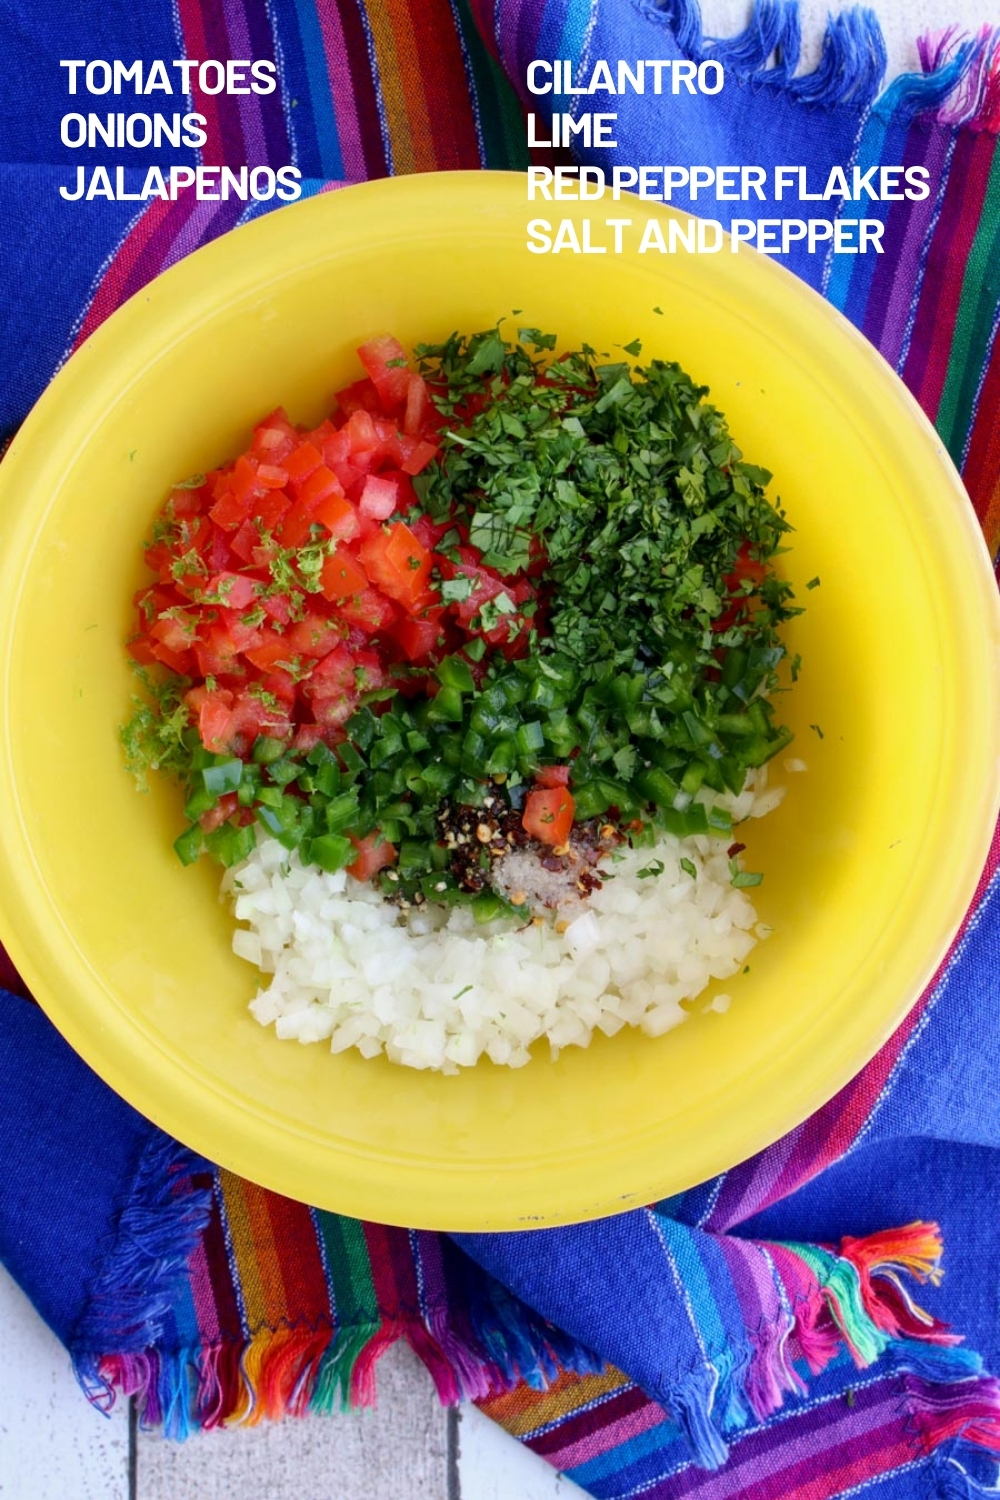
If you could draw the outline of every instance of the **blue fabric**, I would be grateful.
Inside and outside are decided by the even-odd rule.
[[[598,5],[580,60],[577,77],[588,78],[593,59],[716,58],[727,68],[727,80],[721,95],[688,94],[555,97],[559,108],[607,109],[617,112],[616,148],[587,151],[587,160],[603,167],[609,176],[614,165],[727,165],[753,163],[767,172],[762,201],[753,193],[746,202],[716,201],[714,188],[693,197],[687,188],[674,191],[670,203],[730,226],[732,218],[755,219],[794,217],[834,220],[841,200],[800,203],[797,192],[786,192],[779,204],[774,197],[774,167],[793,163],[808,168],[809,192],[823,191],[832,166],[850,162],[860,116],[878,89],[886,65],[881,32],[859,16],[840,18],[828,34],[825,68],[810,78],[810,92],[791,80],[798,57],[798,7],[783,0],[757,6],[759,45],[740,54],[720,43],[706,49],[694,7],[682,0],[655,5],[651,0],[633,0],[632,4]],[[782,262],[816,287],[820,286],[826,257],[798,246]],[[779,64],[767,73],[767,59],[774,50],[781,52]]]
[[[65,169],[34,165],[16,166],[0,161],[0,284],[5,290],[0,306],[0,435],[9,437],[24,418],[68,352],[75,323],[88,299],[100,266],[112,252],[139,205],[127,202],[106,202],[88,205],[95,211],[80,214],[80,205],[61,199],[57,188],[70,177]]]
[[[129,86],[127,93],[88,94],[79,80],[75,96],[69,93],[70,70],[60,67],[60,60],[121,60],[127,68],[135,61],[171,60],[184,57],[173,7],[168,3],[136,4],[129,0],[63,0],[49,5],[33,0],[1,0],[0,33],[3,37],[4,87],[0,94],[0,162],[75,165],[80,161],[114,163],[127,159],[130,165],[145,166],[154,162],[195,164],[197,154],[189,148],[131,148],[126,155],[102,144],[81,151],[61,144],[60,123],[65,114],[94,112],[102,117],[120,110],[183,115],[190,110],[190,98],[179,92],[181,73],[172,70],[173,94],[156,91],[136,99]]]
[[[45,1320],[65,1343],[69,1344],[103,1264],[142,1155],[159,1132],[98,1079],[76,1055],[34,1003],[0,989],[0,1157],[0,1259],[25,1290]]]

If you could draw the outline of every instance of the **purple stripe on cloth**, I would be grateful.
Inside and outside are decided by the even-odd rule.
[[[194,209],[178,232],[163,257],[160,270],[166,269],[194,250],[235,226],[245,207],[242,199],[232,198],[219,203],[205,202],[196,202]]]
[[[291,162],[291,149],[285,116],[279,75],[276,68],[275,76],[279,78],[278,86],[269,94],[256,96],[266,143],[266,162],[276,168]],[[264,5],[250,4],[245,8],[245,19],[249,50],[245,55],[257,60],[265,60],[277,65],[277,53],[267,10]]]
[[[246,154],[250,143],[245,144],[241,113],[236,97],[221,92],[212,96],[217,113],[222,161],[235,168],[250,160]],[[208,58],[224,60],[231,56],[223,7],[200,0],[199,7],[204,31]],[[226,12],[240,0],[226,0],[225,7]]]
[[[863,330],[894,369],[900,360],[912,312],[919,298],[923,268],[921,264],[928,232],[937,211],[942,180],[952,145],[952,137],[945,131],[920,121],[909,132],[902,165],[924,165],[929,171],[929,195],[923,201],[894,204],[888,217],[885,239],[890,248],[898,239],[898,249],[878,262],[870,288]]]
[[[343,25],[338,5],[332,0],[329,4],[317,6],[317,13],[323,42],[339,147],[345,177],[350,181],[363,181],[367,174],[362,133],[355,92],[355,82],[352,74]]]
[[[268,164],[269,160],[261,103],[261,96],[252,92],[235,96],[243,139],[243,153],[239,163],[245,162],[250,168]],[[256,59],[251,42],[245,0],[224,0],[222,8],[229,46],[225,56],[239,59]],[[241,86],[249,88],[250,81]],[[284,164],[276,161],[275,166]]]
[[[897,1376],[856,1391],[851,1407],[838,1395],[738,1440],[725,1467],[709,1475],[693,1466],[672,1477],[667,1488],[645,1492],[676,1500],[693,1493],[700,1500],[811,1500],[840,1494],[844,1469],[858,1479],[871,1478],[920,1455],[918,1434],[909,1432],[907,1404]]]
[[[181,235],[188,220],[199,206],[193,192],[186,190],[178,197],[176,205],[172,205],[130,268],[117,295],[115,306],[119,305],[139,290],[169,263],[168,258],[172,246],[176,238]]]

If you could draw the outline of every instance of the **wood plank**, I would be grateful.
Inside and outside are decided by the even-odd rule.
[[[0,1495],[16,1500],[128,1500],[129,1437],[127,1404],[121,1401],[109,1418],[90,1407],[73,1375],[68,1354],[5,1270],[0,1266],[0,1326],[4,1331],[3,1358],[0,1362]]]
[[[246,1493],[258,1500],[285,1500],[293,1492],[297,1500],[430,1500],[449,1500],[447,1477],[447,1414],[439,1403],[429,1376],[406,1345],[396,1344],[378,1364],[378,1405],[374,1410],[289,1420],[252,1429],[234,1429],[198,1434],[181,1444],[167,1442],[158,1434],[139,1433],[137,1447],[137,1500],[229,1500]]]

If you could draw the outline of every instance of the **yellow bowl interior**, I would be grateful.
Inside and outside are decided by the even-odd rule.
[[[227,236],[156,280],[97,331],[59,375],[21,431],[0,472],[0,932],[54,1021],[101,1076],[157,1123],[224,1165],[292,1196],[358,1216],[428,1227],[499,1229],[571,1221],[616,1211],[689,1186],[769,1143],[832,1095],[892,1031],[936,966],[971,896],[996,808],[998,614],[990,569],[964,493],[933,432],[895,377],[848,324],[789,274],[753,253],[549,256],[528,253],[523,178],[457,173],[382,182],[318,197]],[[519,308],[511,322],[556,331],[564,348],[586,341],[605,351],[640,336],[645,357],[675,358],[711,390],[748,458],[767,467],[796,532],[784,563],[806,609],[787,634],[804,667],[784,705],[806,773],[775,770],[789,788],[781,809],[746,832],[749,867],[766,871],[758,908],[775,933],[752,953],[749,973],[722,985],[734,1002],[655,1041],[630,1031],[512,1073],[485,1063],[450,1079],[277,1041],[246,1014],[254,973],[230,953],[231,925],[208,864],[184,871],[170,848],[180,825],[179,793],[168,785],[137,796],[116,742],[133,687],[122,643],[131,631],[131,594],[144,577],[139,545],[171,482],[239,452],[254,421],[279,402],[299,421],[319,420],[335,387],[356,376],[355,346],[384,330],[410,344],[483,327]],[[632,217],[670,211],[632,203]]]

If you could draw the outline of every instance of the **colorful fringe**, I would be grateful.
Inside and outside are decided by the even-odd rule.
[[[405,1337],[430,1372],[443,1402],[491,1401],[523,1385],[548,1397],[553,1382],[600,1380],[619,1393],[625,1380],[513,1296],[443,1236],[370,1224],[307,1208],[198,1161],[158,1137],[140,1165],[114,1247],[73,1341],[76,1370],[92,1401],[106,1410],[117,1391],[138,1396],[142,1419],[182,1438],[188,1431],[373,1403],[375,1362],[391,1343]],[[940,1236],[936,1224],[919,1224],[830,1247],[748,1241],[691,1230],[650,1210],[672,1265],[681,1265],[705,1353],[704,1366],[659,1396],[703,1464],[721,1464],[726,1456],[726,1434],[777,1413],[787,1395],[805,1395],[804,1370],[816,1375],[845,1352],[862,1371],[891,1349],[906,1368],[933,1365],[938,1380],[979,1378],[978,1359],[955,1348],[961,1341],[912,1301],[904,1276],[923,1283],[940,1281]],[[991,1380],[976,1380],[976,1400],[985,1401],[981,1441],[1000,1444],[1000,1392]]]
[[[684,1472],[686,1489],[649,1489],[657,1497],[689,1492],[696,1462],[712,1470],[725,1463],[736,1435],[741,1464],[726,1466],[711,1494],[740,1494],[739,1473],[768,1419],[792,1398],[792,1412],[780,1423],[783,1443],[822,1433],[840,1397],[802,1403],[807,1380],[848,1356],[860,1372],[879,1362],[879,1376],[852,1382],[849,1415],[838,1417],[855,1439],[869,1422],[884,1430],[890,1405],[893,1443],[879,1450],[888,1464],[925,1458],[948,1437],[1000,1451],[1000,1389],[948,1330],[913,1302],[905,1281],[937,1282],[941,1247],[937,1225],[917,1224],[828,1247],[746,1240],[691,1230],[651,1212],[672,1264],[680,1265],[705,1358],[672,1388],[651,1395],[569,1339],[485,1274],[444,1236],[388,1228],[317,1212],[210,1168],[158,1140],[141,1164],[114,1250],[74,1341],[75,1367],[92,1401],[106,1409],[117,1391],[138,1397],[141,1419],[175,1437],[225,1424],[243,1425],[374,1401],[376,1360],[396,1339],[405,1338],[424,1362],[444,1403],[475,1398],[486,1413],[598,1496],[624,1493],[625,1478],[654,1464]]]
[[[912,1301],[908,1281],[936,1281],[941,1243],[934,1225],[920,1224],[827,1248],[739,1239],[728,1230],[811,1179],[865,1138],[908,1050],[928,1021],[1000,866],[999,840],[956,948],[909,1017],[864,1072],[798,1130],[724,1176],[647,1212],[686,1301],[699,1356],[682,1380],[644,1391],[510,1294],[445,1237],[360,1223],[299,1206],[183,1156],[166,1162],[161,1148],[143,1163],[110,1260],[73,1343],[77,1370],[92,1399],[106,1406],[117,1391],[137,1395],[143,1419],[181,1437],[189,1430],[371,1402],[379,1353],[404,1337],[425,1361],[445,1402],[468,1398],[597,1497],[823,1498],[931,1463],[938,1494],[967,1484],[952,1445],[1000,1452],[1000,1390],[947,1330]],[[525,165],[519,103],[495,59],[518,81],[530,56],[580,58],[594,17],[590,0],[270,0],[178,0],[185,55],[273,57],[282,89],[266,99],[195,98],[209,122],[205,162],[298,164],[312,193],[338,182],[430,168]],[[826,292],[902,374],[960,465],[992,552],[1000,545],[1000,283],[1000,39],[995,31],[962,42],[951,33],[923,44],[924,76],[899,79],[865,113],[853,159],[863,170],[881,160],[926,166],[933,188],[924,205],[867,205],[885,218],[884,255],[831,260]],[[745,34],[713,48],[737,74],[822,106],[873,101],[885,58],[876,26],[857,12],[833,20],[820,69],[797,80],[798,10],[786,0],[764,0]],[[144,207],[99,275],[70,343],[79,344],[118,304],[178,258],[264,208],[183,198]],[[709,50],[692,0],[634,4],[672,23],[676,44],[690,56]],[[862,1373],[844,1383],[846,1360]]]

